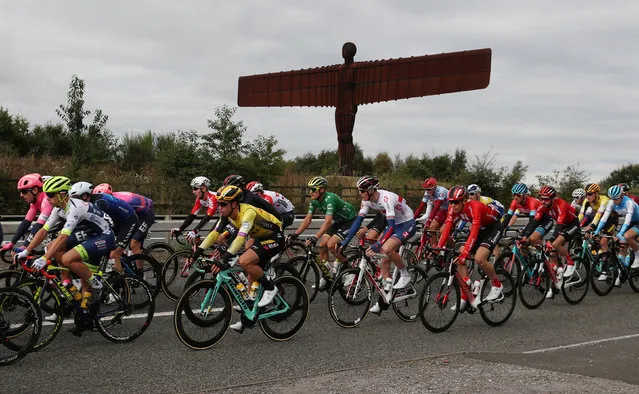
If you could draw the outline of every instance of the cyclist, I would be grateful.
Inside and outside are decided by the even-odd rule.
[[[246,189],[246,183],[244,179],[241,175],[234,174],[227,176],[223,182],[223,186],[232,185],[239,187],[243,191],[242,198],[242,203],[249,204],[264,210],[274,216],[281,221],[282,219],[280,214],[278,210],[264,199],[259,197],[254,193]]]
[[[624,194],[622,186],[616,185],[609,188],[607,193],[610,200],[607,205],[605,212],[595,232],[596,236],[604,228],[612,212],[616,212],[619,217],[623,217],[624,221],[615,238],[618,239],[625,239],[630,247],[634,252],[634,261],[630,268],[633,269],[639,268],[639,244],[636,239],[639,235],[639,205],[630,198]],[[624,263],[629,265],[630,256],[628,254]]]
[[[295,219],[294,206],[291,201],[281,194],[274,191],[264,190],[263,184],[258,181],[252,181],[247,184],[246,189],[262,198],[275,207],[280,214],[284,229],[291,225]]]
[[[202,207],[206,207],[206,214],[195,227],[187,235],[187,239],[193,241],[196,237],[200,229],[202,229],[213,217],[217,210],[218,204],[217,198],[215,192],[211,191],[210,188],[211,183],[209,179],[203,176],[199,176],[192,179],[190,185],[195,196],[195,203],[190,213],[179,227],[170,230],[171,235],[177,236],[183,232],[194,220]]]
[[[573,201],[572,199],[571,205],[575,209],[576,213],[580,215],[582,214],[581,210],[582,206],[584,203],[586,195],[586,190],[583,188],[578,188],[573,190],[572,195]]]
[[[1,251],[11,250],[15,244],[19,241],[22,236],[29,232],[25,245],[27,245],[33,237],[44,224],[50,215],[53,208],[46,197],[44,192],[42,192],[43,180],[41,175],[36,173],[33,173],[25,175],[19,179],[17,186],[21,197],[29,204],[29,209],[23,220],[18,227],[9,243],[2,246]],[[33,221],[37,216],[37,220],[35,224],[31,225]],[[30,225],[32,230],[29,230]]]
[[[519,214],[529,214],[529,222],[526,227],[520,230],[520,234],[529,234],[526,238],[531,244],[540,244],[544,236],[549,232],[553,225],[552,218],[548,215],[544,215],[538,223],[534,220],[537,211],[541,204],[540,200],[531,196],[528,187],[523,183],[516,183],[511,190],[513,199],[507,212],[502,221],[504,233],[515,223]],[[538,227],[533,227],[536,223]]]
[[[403,289],[410,283],[411,277],[398,251],[399,247],[415,234],[416,230],[412,209],[407,204],[405,199],[394,193],[379,188],[379,181],[377,177],[367,175],[360,178],[356,185],[362,201],[360,210],[357,217],[352,223],[346,238],[340,242],[338,248],[345,247],[353,237],[359,229],[362,222],[371,208],[385,214],[387,225],[381,238],[366,250],[366,254],[372,257],[381,252],[387,256],[382,260],[381,273],[386,291],[390,291],[391,285],[393,289]],[[400,276],[397,282],[393,286],[390,271],[391,261],[399,270]],[[381,314],[382,310],[388,307],[381,299],[369,310],[373,313]],[[385,305],[380,305],[381,301]]]
[[[23,259],[45,239],[50,228],[60,221],[65,221],[63,228],[56,239],[48,245],[45,255],[32,262],[32,269],[39,270],[45,267],[48,259],[55,257],[56,261],[79,277],[82,283],[82,296],[81,307],[86,308],[92,303],[98,300],[103,285],[98,277],[92,274],[86,264],[108,254],[115,247],[115,239],[110,224],[101,210],[94,205],[69,196],[71,185],[69,178],[62,176],[53,176],[44,183],[43,189],[51,205],[55,207],[47,221],[34,237],[32,242],[23,251],[18,254],[18,258]]]
[[[353,206],[332,192],[327,192],[328,181],[323,177],[319,176],[315,176],[308,181],[307,185],[310,190],[310,202],[307,214],[298,227],[289,237],[296,238],[308,228],[313,218],[314,213],[318,210],[326,215],[324,222],[316,233],[306,240],[306,245],[311,246],[317,244],[319,248],[319,256],[322,264],[328,267],[328,251],[330,250],[339,262],[345,261],[345,257],[340,253],[337,252],[336,245],[346,237],[353,222],[357,216],[357,212]],[[320,289],[327,283],[322,276],[320,280]]]
[[[470,279],[466,262],[467,257],[474,252],[474,260],[491,281],[491,289],[484,301],[494,301],[503,297],[503,287],[492,265],[488,260],[489,256],[501,237],[501,225],[496,211],[476,200],[469,200],[467,191],[464,186],[454,186],[449,191],[447,197],[450,205],[438,244],[439,248],[444,247],[447,241],[453,226],[459,220],[464,220],[471,223],[471,230],[459,257],[456,261],[461,278],[470,286]],[[477,294],[471,307],[477,308],[482,301],[478,289],[474,289]],[[460,307],[461,312],[468,306],[466,296],[462,292]]]
[[[238,262],[249,277],[263,285],[264,292],[258,303],[258,307],[263,307],[270,304],[279,291],[264,273],[264,269],[273,257],[281,251],[284,244],[284,239],[281,227],[281,221],[264,210],[242,202],[242,191],[238,186],[228,185],[220,188],[217,194],[221,217],[214,228],[197,248],[194,255],[196,259],[201,256],[204,250],[214,244],[229,222],[239,229],[237,236],[223,255],[217,248],[212,257],[227,263],[236,255],[245,244],[248,236],[255,240],[239,258]],[[237,331],[243,331],[243,326],[241,321],[230,326]],[[216,274],[220,269],[214,265],[211,273]]]
[[[622,183],[618,184],[622,189],[625,196],[627,196],[637,203],[638,205],[639,203],[639,196],[634,195],[629,193],[630,188],[628,184],[626,183]]]
[[[76,198],[86,202],[91,202],[112,219],[116,246],[114,250],[110,251],[109,257],[114,264],[113,268],[118,272],[122,272],[121,257],[129,243],[135,231],[140,224],[134,210],[129,204],[108,194],[92,194],[93,189],[92,184],[85,182],[77,182],[71,186],[69,193],[70,198]]]
[[[442,186],[438,186],[436,178],[432,177],[426,179],[423,184],[424,194],[423,198],[414,214],[415,221],[424,223],[424,228],[427,228],[434,232],[439,229],[446,219],[447,211],[449,206],[447,198],[448,190]],[[433,233],[431,237],[431,245],[435,244],[437,240],[437,235]],[[420,217],[420,215],[425,206],[426,210],[424,215]]]
[[[557,197],[557,192],[555,188],[551,186],[545,185],[540,188],[539,193],[540,199],[542,203],[538,209],[534,219],[534,224],[539,224],[544,220],[544,216],[549,216],[556,221],[555,227],[550,239],[553,251],[550,255],[550,261],[553,269],[556,267],[557,276],[556,289],[560,289],[564,278],[569,278],[575,273],[575,264],[570,255],[566,246],[572,239],[575,235],[580,234],[580,224],[574,209],[567,201]],[[557,253],[566,260],[566,268],[559,267],[559,263]],[[551,298],[554,294],[551,287],[546,297]],[[525,236],[529,235],[529,229]]]
[[[134,209],[140,224],[133,235],[129,245],[131,250],[134,254],[138,254],[142,253],[142,249],[143,243],[147,236],[149,229],[155,222],[155,214],[153,210],[153,201],[145,196],[129,192],[113,192],[112,187],[105,182],[94,187],[93,194],[109,194],[128,203]]]

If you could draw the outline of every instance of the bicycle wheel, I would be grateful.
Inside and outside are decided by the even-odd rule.
[[[279,260],[278,258],[278,263],[285,263],[296,257],[301,256],[306,256],[307,250],[304,242],[300,241],[293,241],[288,244],[282,251]]]
[[[517,289],[514,281],[510,274],[502,269],[495,269],[497,276],[503,287],[503,296],[502,300],[483,303],[479,305],[479,311],[484,321],[491,326],[499,326],[506,322],[512,315],[515,308],[517,296]],[[491,289],[491,284],[489,280],[485,280],[481,292],[481,300],[485,299]]]
[[[109,279],[104,285],[103,291],[96,309],[95,322],[99,332],[110,341],[123,343],[132,341],[144,333],[150,324],[154,315],[155,303],[150,286],[139,278],[127,276],[117,276]]]
[[[122,260],[123,267],[126,264],[129,268],[124,268],[123,272],[142,280],[148,284],[151,290],[153,297],[156,297],[162,289],[161,278],[161,270],[162,268],[154,258],[148,255],[141,253],[143,254],[138,254],[124,257],[123,255]]]
[[[590,267],[581,257],[574,257],[573,259],[575,266],[575,272],[570,278],[564,278],[561,290],[566,301],[570,304],[574,305],[579,303],[584,299],[587,294],[590,282]]]
[[[21,280],[23,275],[23,271],[13,270],[2,270],[0,273],[0,288],[15,287]]]
[[[175,251],[170,245],[164,242],[158,242],[152,244],[148,246],[143,249],[143,253],[148,255],[152,257],[162,266],[166,261]]]
[[[605,296],[611,292],[614,286],[616,275],[616,264],[615,262],[617,258],[613,252],[608,251],[595,256],[591,271],[590,280],[593,291],[599,296]]]
[[[48,345],[53,341],[60,331],[63,323],[64,313],[64,305],[57,291],[53,290],[51,286],[47,286],[46,290],[42,292],[43,280],[31,279],[20,282],[16,287],[23,290],[32,296],[43,314],[43,319],[42,328],[37,343],[33,346],[33,350],[38,350],[42,349]]]
[[[9,265],[13,263],[11,254],[11,250],[7,250],[2,252],[1,253],[0,258],[3,263],[9,264]]]
[[[191,250],[181,250],[174,253],[169,257],[166,260],[161,269],[160,276],[160,280],[163,291],[168,298],[176,302],[181,296],[183,292],[188,286],[186,286],[187,282],[194,270],[192,266],[185,267],[193,254]]]
[[[298,277],[304,285],[308,293],[310,302],[313,302],[319,291],[319,281],[322,275],[317,265],[314,260],[310,262],[307,261],[307,256],[296,256],[289,260],[287,264],[298,273]]]
[[[17,361],[24,357],[33,347],[37,343],[42,325],[42,317],[40,309],[30,295],[26,292],[22,290],[14,288],[0,288],[0,365],[8,365]]]
[[[422,293],[428,279],[425,271],[417,266],[409,266],[408,270],[411,276],[411,282],[405,289],[396,291],[394,295],[394,300],[391,300],[394,312],[401,320],[409,322],[413,321],[419,316],[419,296]]]
[[[630,286],[635,292],[639,292],[639,269],[632,269],[628,268],[628,281]]]
[[[511,277],[517,287],[519,280],[521,273],[521,263],[517,257],[512,252],[508,251],[501,254],[495,258],[494,267],[496,269],[503,269],[510,274]]]
[[[419,298],[419,309],[421,321],[428,330],[435,333],[443,332],[450,328],[456,319],[459,313],[460,303],[460,289],[456,278],[453,278],[453,283],[449,285],[450,274],[447,272],[439,272],[429,278],[425,285]]]
[[[402,252],[401,259],[405,262],[407,266],[411,267],[412,266],[418,266],[419,264],[417,257],[413,251],[407,247],[406,246]]]
[[[527,266],[523,267],[520,282],[518,288],[519,296],[522,303],[527,309],[537,309],[545,300],[547,292],[550,289],[551,283],[550,277],[544,268],[541,272],[536,268],[538,264],[544,264],[540,259],[534,259],[529,261]]]
[[[370,308],[373,285],[369,281],[368,277],[364,274],[362,275],[359,269],[353,268],[346,269],[339,273],[333,282],[329,290],[328,303],[330,315],[335,322],[342,327],[349,328],[359,325],[367,315]]]
[[[286,312],[267,318],[258,320],[260,327],[264,334],[271,339],[277,341],[283,341],[291,339],[301,330],[304,325],[308,315],[310,301],[304,284],[297,278],[293,276],[282,276],[275,279],[273,283],[279,290],[274,302],[276,309],[290,308]]]
[[[189,287],[180,298],[177,303],[174,315],[174,327],[179,340],[185,345],[193,349],[200,350],[210,348],[222,339],[228,330],[230,325],[233,312],[231,298],[225,285],[220,286],[217,295],[213,297],[216,281],[212,280],[202,280]]]

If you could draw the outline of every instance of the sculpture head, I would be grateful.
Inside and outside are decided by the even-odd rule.
[[[351,63],[354,61],[354,57],[356,53],[357,49],[355,44],[351,42],[347,42],[343,45],[342,50],[342,56],[347,64]]]

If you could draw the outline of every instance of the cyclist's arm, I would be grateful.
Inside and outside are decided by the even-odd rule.
[[[350,241],[355,235],[359,229],[365,217],[369,210],[369,205],[362,203],[362,206],[357,216],[352,224],[346,237],[340,244],[347,245]]]
[[[329,215],[327,214],[323,223],[318,231],[315,235],[318,239],[322,237],[330,227],[333,222],[333,215]]]
[[[11,243],[15,245],[22,236],[26,233],[27,233],[32,222],[30,220],[24,219],[20,224],[18,227],[11,240]]]
[[[198,231],[206,225],[213,217],[212,215],[207,215],[209,214],[205,215],[195,227],[194,229],[193,227],[193,231]]]
[[[257,215],[256,211],[252,209],[248,209],[244,213],[242,217],[242,223],[235,238],[229,247],[226,253],[235,256],[240,250],[243,246],[249,233],[252,228]]]
[[[527,237],[531,235],[534,230],[540,223],[543,217],[544,213],[542,209],[538,210],[534,215],[529,222],[525,227],[523,231],[523,235]]]
[[[422,200],[414,213],[414,218],[417,219],[423,210],[427,203]]]
[[[50,229],[57,224],[60,219],[59,216],[59,208],[56,208],[49,217],[46,222],[40,230],[36,233],[31,241],[28,245],[25,245],[29,253],[33,251],[37,247],[44,241]]]
[[[629,198],[624,202],[626,205],[626,213],[624,221],[617,235],[618,239],[623,239],[623,236],[630,226],[634,215],[634,210],[637,205],[634,201]]]
[[[309,213],[306,216],[302,221],[299,226],[297,230],[293,231],[295,235],[300,235],[308,228],[311,223],[313,216],[313,215]]]
[[[438,246],[440,248],[444,247],[449,237],[451,229],[453,225],[453,214],[451,208],[449,207],[448,215],[441,231],[441,234],[439,239]]]
[[[601,219],[598,224],[596,229],[594,233],[596,236],[602,230],[604,226],[611,214],[613,209],[614,203],[611,199],[606,205],[604,213]]]
[[[57,238],[48,246],[46,252],[43,257],[47,259],[51,258],[55,253],[59,251],[63,251],[66,245],[67,240],[69,237],[69,235],[64,233],[61,231]]]

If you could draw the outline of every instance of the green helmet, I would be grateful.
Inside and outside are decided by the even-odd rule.
[[[65,191],[65,192],[71,190],[71,182],[69,178],[62,176],[53,176],[45,181],[43,185],[43,191],[46,193],[57,193]]]
[[[325,178],[320,176],[317,176],[312,178],[308,181],[307,187],[327,187],[328,183],[326,179]]]

